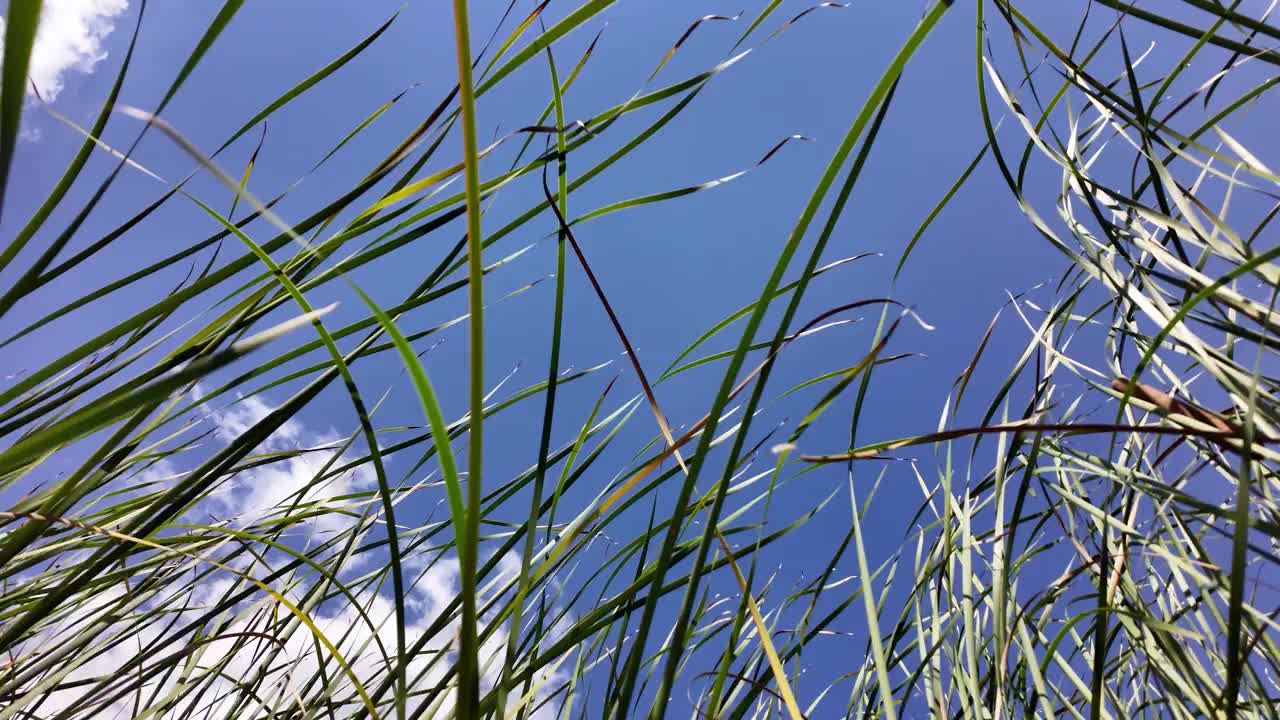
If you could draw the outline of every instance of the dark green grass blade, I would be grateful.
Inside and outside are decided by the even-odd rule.
[[[0,214],[3,213],[5,191],[19,133],[22,111],[27,89],[27,73],[42,6],[42,0],[11,0],[5,19],[3,74],[0,78]],[[0,270],[4,269],[12,260],[18,249],[11,243],[0,256]]]
[[[79,175],[95,146],[92,139],[86,138],[59,180],[41,205],[6,248],[0,262],[1,269],[23,248],[40,228],[53,210],[62,200]],[[100,136],[108,121],[131,63],[146,10],[146,1],[139,3],[138,16],[131,39],[115,81],[90,131],[94,137]],[[64,232],[41,256],[0,298],[0,317],[6,312],[24,292],[34,287],[34,281],[55,258],[70,236]],[[0,189],[0,207],[4,192]]]

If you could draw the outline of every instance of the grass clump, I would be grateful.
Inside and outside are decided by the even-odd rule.
[[[973,2],[973,112],[986,140],[911,236],[886,246],[900,275],[930,261],[930,231],[956,198],[977,191],[1017,209],[1064,268],[1055,283],[1010,299],[966,352],[940,417],[916,420],[917,435],[870,441],[866,400],[925,323],[902,298],[871,295],[813,308],[812,280],[857,265],[827,258],[838,223],[866,183],[900,89],[929,80],[913,60],[946,23],[963,22],[962,3],[930,2],[860,98],[838,95],[855,109],[746,304],[732,311],[707,298],[717,321],[656,372],[626,334],[636,313],[592,267],[585,222],[706,192],[748,171],[582,210],[582,188],[672,127],[712,81],[832,2],[783,14],[776,0],[754,9],[726,57],[670,83],[677,55],[724,15],[698,18],[662,55],[642,89],[577,120],[565,111],[576,81],[590,73],[608,0],[587,0],[570,8],[513,4],[475,52],[468,3],[453,3],[458,78],[404,134],[367,158],[379,117],[398,110],[400,92],[318,153],[310,175],[341,160],[344,187],[299,209],[299,181],[263,198],[249,189],[269,121],[361,59],[397,23],[394,17],[253,115],[208,156],[163,114],[246,6],[224,2],[152,112],[123,107],[118,99],[147,10],[144,2],[109,95],[88,129],[47,108],[83,145],[36,210],[7,207],[0,314],[14,324],[0,342],[12,354],[68,326],[75,338],[0,390],[0,584],[0,719],[100,717],[699,717],[1276,717],[1280,650],[1276,644],[1280,404],[1276,403],[1277,176],[1240,130],[1251,109],[1273,101],[1280,33],[1267,8],[1238,1],[1080,2],[1077,26],[1036,19],[1044,8],[1010,0]],[[496,352],[483,322],[500,304],[524,302],[536,281],[499,294],[491,278],[531,250],[509,239],[522,233],[554,245],[544,378],[513,390],[485,378]],[[26,73],[42,3],[13,0],[6,18],[0,125],[0,189],[9,181],[27,91]],[[136,151],[151,133],[198,167],[109,232],[86,229],[119,177],[159,176]],[[171,205],[184,203],[215,224],[211,235],[175,237],[164,258],[113,276],[104,257]],[[858,311],[880,315],[866,350],[794,380],[778,368],[806,350],[798,340],[848,323]],[[606,375],[609,362],[566,370],[561,357],[578,315],[566,292],[585,279],[592,310],[609,319],[599,353],[626,351],[626,379]],[[543,76],[545,99],[484,148],[477,135],[484,99]],[[457,325],[469,335],[461,378],[433,359],[438,338]],[[423,265],[408,293],[368,292],[380,272],[397,262]],[[706,390],[696,413],[677,415],[663,383],[694,380]],[[38,293],[64,274],[104,269],[39,313]],[[302,438],[306,419],[340,406],[350,433]],[[888,541],[868,524],[882,507],[910,516],[905,536]],[[803,576],[770,573],[766,552],[799,547]],[[909,508],[881,496],[884,482],[914,483],[924,498]],[[801,404],[786,436],[762,425],[782,400]],[[69,326],[117,297],[143,298],[127,313]],[[228,157],[263,128],[246,166],[231,173]],[[831,663],[830,637],[842,639],[839,669],[805,673],[806,663]],[[134,122],[129,146],[108,145],[106,127]],[[465,385],[466,410],[451,417],[442,397]],[[817,546],[803,534],[818,521],[839,529]],[[410,420],[393,420],[406,387],[414,391]],[[527,202],[509,217],[494,209],[498,198]],[[529,451],[515,473],[498,455]],[[92,159],[110,160],[109,173],[83,173]],[[492,428],[521,417],[516,438]],[[341,309],[313,299],[339,293]],[[1025,344],[1006,356],[1007,334]]]

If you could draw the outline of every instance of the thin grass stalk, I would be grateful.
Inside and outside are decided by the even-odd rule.
[[[473,85],[467,0],[454,0],[455,37],[466,200],[469,327],[469,402],[471,422],[468,437],[467,511],[465,518],[466,533],[458,542],[465,550],[460,559],[463,603],[460,634],[457,715],[464,720],[478,719],[480,711],[480,680],[476,577],[482,490],[484,383],[483,275],[478,141],[476,131],[476,99]]]

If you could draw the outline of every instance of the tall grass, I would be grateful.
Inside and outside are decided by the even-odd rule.
[[[831,101],[852,117],[751,302],[726,314],[659,371],[636,351],[576,235],[586,220],[696,194],[742,174],[582,210],[576,192],[673,123],[719,74],[820,8],[758,7],[724,61],[666,85],[653,84],[580,121],[566,120],[565,100],[599,48],[569,56],[562,40],[594,29],[613,0],[588,0],[546,22],[546,5],[513,5],[475,53],[466,0],[454,1],[458,82],[405,137],[372,158],[353,158],[349,146],[401,100],[398,94],[315,157],[352,168],[348,187],[289,222],[274,211],[298,184],[261,199],[249,190],[256,150],[245,168],[224,169],[223,152],[374,47],[395,17],[262,109],[208,155],[163,119],[163,110],[246,5],[226,0],[153,112],[117,107],[133,44],[91,128],[54,114],[83,144],[61,179],[0,253],[7,279],[0,312],[19,328],[0,341],[12,354],[107,300],[200,260],[172,290],[106,322],[84,322],[69,349],[0,390],[0,490],[0,719],[94,717],[719,717],[1280,717],[1277,572],[1280,415],[1274,372],[1280,268],[1273,227],[1280,177],[1227,127],[1274,94],[1280,32],[1261,3],[1081,1],[1078,28],[1040,26],[1035,3],[975,0],[974,105],[987,139],[913,236],[892,247],[899,269],[928,261],[929,228],[962,191],[1007,198],[1066,267],[1045,301],[1013,295],[968,355],[939,418],[919,418],[920,435],[867,443],[863,405],[878,368],[909,356],[900,332],[920,322],[903,298],[855,298],[815,313],[803,302],[812,280],[859,258],[823,263],[830,237],[863,176],[900,84],[929,82],[925,72],[903,74],[940,23],[963,21],[952,1],[930,2],[864,96]],[[483,310],[525,296],[482,294],[487,276],[525,252],[505,239],[521,231],[556,241],[546,379],[515,390],[486,384]],[[129,148],[106,145],[104,127],[130,121],[137,139],[157,131],[235,199],[225,216],[191,175],[100,238],[82,228],[121,173],[153,173]],[[37,312],[34,294],[67,272],[100,266],[102,253],[174,202],[195,206],[221,229],[206,237],[175,237],[169,256]],[[643,392],[623,399],[602,365],[564,370],[565,289],[582,271],[613,328],[601,355],[624,349]],[[806,351],[794,342],[862,309],[882,318],[866,354],[787,389],[769,385],[777,359]],[[0,119],[0,191],[10,172],[27,90],[26,71],[41,3],[12,0],[7,11]],[[533,68],[547,71],[546,101],[487,148],[477,140],[477,101]],[[805,553],[812,576],[786,589],[757,560],[819,514],[841,516],[845,534]],[[485,422],[525,403],[541,408],[517,445],[538,448],[526,470],[507,477],[483,463]],[[466,325],[468,413],[447,418],[434,388],[453,379],[427,367],[437,334]],[[917,483],[924,497],[892,550],[863,530],[882,479]],[[409,254],[434,259],[410,294],[381,308],[355,279]],[[653,385],[707,365],[721,374],[696,417],[668,418]],[[352,434],[299,445],[296,429],[330,386],[353,408]],[[810,408],[785,439],[758,424],[769,399],[800,393]],[[814,644],[855,627],[840,666],[817,684],[801,679],[802,658],[831,657]],[[541,198],[506,223],[482,222],[494,197],[522,185]],[[422,420],[408,428],[382,422],[378,412],[408,386]],[[467,314],[415,333],[403,328],[414,317],[437,317],[465,290]],[[791,480],[816,471],[845,475],[836,493],[819,497]],[[819,424],[848,428],[848,447],[817,448],[806,434]],[[766,522],[772,502],[799,492],[810,507],[792,519]],[[990,352],[996,331],[1025,338],[1025,350],[1009,358]],[[308,299],[336,281],[350,317]],[[115,168],[100,181],[80,173],[93,153],[109,153]],[[1129,45],[1134,32],[1179,49],[1174,59]],[[979,164],[992,162],[1007,187],[971,187]],[[246,488],[243,478],[290,478],[284,492]],[[362,372],[386,352],[398,359],[401,375]],[[1000,384],[971,383],[979,366],[1005,368]],[[655,62],[659,69],[692,38],[700,19]],[[572,385],[593,398],[586,410],[565,400]],[[885,464],[912,446],[930,459]],[[636,448],[623,427],[641,427],[652,439]]]

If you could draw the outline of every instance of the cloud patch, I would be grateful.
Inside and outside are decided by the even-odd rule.
[[[51,102],[61,93],[71,72],[92,73],[97,65],[108,56],[103,42],[114,29],[116,19],[128,8],[128,0],[45,0],[30,63],[29,78],[44,99]],[[0,37],[4,29],[4,19],[0,17]],[[0,40],[0,52],[4,46]]]
[[[317,646],[314,634],[297,623],[286,632],[262,623],[261,601],[243,603],[225,611],[222,620],[208,624],[202,636],[183,636],[181,644],[187,645],[185,693],[173,676],[153,672],[136,696],[161,699],[149,708],[157,718],[220,717],[239,707],[243,714],[269,717],[294,713],[303,688],[324,669],[330,679],[329,695],[353,707],[360,705],[353,684]],[[105,703],[91,681],[117,674],[121,667],[137,668],[139,650],[166,639],[168,628],[194,621],[238,586],[230,577],[219,577],[196,584],[168,602],[151,597],[131,604],[135,612],[167,611],[166,621],[149,623],[140,628],[102,619],[130,604],[121,586],[111,586],[84,605],[77,619],[94,618],[107,627],[103,634],[120,642],[102,643],[103,651],[70,656],[59,670],[64,673],[64,688],[47,693],[36,691],[18,701],[19,707],[37,704],[47,717],[64,711],[78,717],[111,720],[136,715],[134,691]],[[389,671],[386,652],[394,652],[396,639],[393,601],[385,594],[359,590],[354,598],[363,612],[347,602],[309,609],[317,631],[339,648],[341,655],[367,687],[377,687]],[[408,602],[418,617],[405,624],[408,643],[419,640],[451,601],[459,582],[457,562],[451,558],[439,562],[410,591]],[[454,616],[407,665],[406,675],[412,682],[408,710],[415,711],[431,697],[426,693],[444,681],[453,661],[458,624]],[[537,671],[533,693],[525,698],[517,688],[508,699],[511,711],[523,703],[537,709],[525,716],[533,720],[555,720],[563,698],[558,692],[570,679],[564,657]],[[488,692],[498,681],[508,638],[505,625],[500,625],[481,646],[482,690]],[[450,689],[434,703],[435,717],[451,716],[455,691]],[[305,582],[281,590],[295,604],[304,605]],[[48,632],[43,640],[52,645],[77,628],[67,627]],[[232,679],[259,682],[254,693],[239,693]],[[389,698],[383,698],[380,716],[393,716]],[[130,681],[118,677],[113,686],[126,688]],[[174,645],[167,645],[155,658],[165,658]],[[264,639],[245,642],[245,635],[260,634]],[[432,662],[442,652],[450,661]],[[288,618],[283,608],[272,611]]]
[[[248,585],[235,574],[262,578],[270,568],[284,568],[294,556],[260,544],[254,554],[241,554],[228,561],[211,549],[200,553],[232,568],[185,581],[129,587],[110,583],[24,645],[15,656],[34,662],[83,633],[93,633],[96,640],[50,667],[62,681],[55,689],[33,684],[13,705],[38,714],[113,720],[139,715],[139,697],[155,719],[223,716],[233,713],[264,717],[307,713],[297,704],[301,698],[331,697],[345,712],[360,706],[356,687],[308,627],[293,621],[291,612],[261,592],[237,601],[228,600]],[[215,516],[214,523],[240,528],[280,513],[296,502],[351,511],[350,516],[330,511],[305,521],[312,533],[280,536],[279,541],[299,549],[333,533],[354,532],[376,541],[386,532],[381,522],[357,524],[356,517],[371,509],[346,497],[374,486],[372,471],[363,463],[325,483],[313,482],[326,466],[352,463],[359,451],[343,454],[340,436],[294,417],[254,449],[255,454],[285,454],[302,449],[316,450],[239,472],[232,482],[194,507],[192,515]],[[331,643],[366,688],[376,688],[390,675],[396,640],[395,604],[386,583],[348,576],[351,570],[387,560],[385,554],[367,552],[345,559],[339,571],[351,594],[319,602],[307,592],[324,581],[306,567],[272,578],[271,587],[307,613],[316,631]],[[405,558],[406,642],[424,646],[407,664],[408,710],[444,718],[452,714],[455,690],[436,696],[428,693],[443,683],[456,660],[460,610],[451,606],[462,586],[457,556],[441,550],[420,549]],[[509,716],[523,704],[531,720],[556,720],[567,695],[573,649],[534,672],[529,693],[520,685],[508,697]],[[206,401],[199,406],[214,439],[228,443],[276,409],[255,395],[218,408]],[[492,609],[478,618],[488,637],[480,647],[482,691],[489,692],[499,681],[509,638],[507,623]],[[513,598],[521,565],[517,555],[507,554],[478,590],[481,608]],[[534,595],[525,599],[527,608],[546,599],[557,622],[543,639],[543,652],[561,638],[569,622],[555,599]],[[165,483],[182,472],[166,459],[130,479],[138,487]],[[392,696],[381,698],[380,716],[393,717]],[[328,689],[322,692],[311,684],[317,677],[327,677]],[[208,570],[208,564],[191,562],[187,571]],[[329,564],[333,554],[312,554],[318,562]],[[199,386],[192,393],[198,402],[206,397]],[[236,682],[254,684],[252,693]]]
[[[370,464],[361,464],[338,474],[329,471],[351,464],[357,456],[342,453],[343,438],[333,431],[315,431],[293,418],[284,423],[256,449],[257,453],[297,453],[238,473],[230,483],[219,488],[211,496],[205,509],[242,527],[286,511],[299,504],[331,508],[346,507],[351,514],[326,513],[313,516],[306,523],[322,534],[350,529],[366,502],[340,499],[373,488],[377,479]],[[225,442],[232,442],[276,409],[252,395],[221,408],[202,406],[217,438]],[[197,384],[192,393],[195,400],[203,398],[203,389]]]

